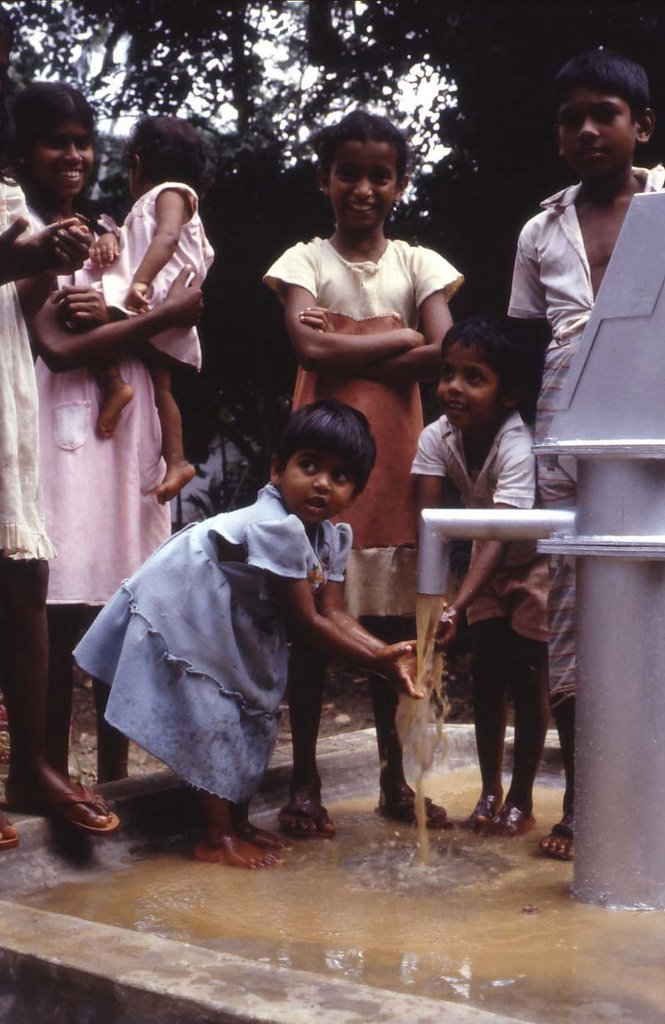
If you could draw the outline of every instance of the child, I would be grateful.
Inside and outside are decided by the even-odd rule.
[[[0,276],[0,325],[4,334],[0,346],[0,560],[0,600],[2,607],[2,684],[5,695],[10,737],[10,764],[5,789],[6,805],[15,809],[43,811],[87,832],[110,832],[119,824],[102,799],[86,787],[73,785],[46,762],[46,714],[48,647],[45,604],[49,557],[54,553],[45,529],[40,479],[37,398],[33,362],[24,313],[38,310],[53,284],[56,271],[68,272],[83,264],[90,242],[71,219],[28,238],[25,234],[29,221],[23,193],[5,174],[10,127],[4,96],[13,32],[7,13],[0,7]],[[0,811],[0,850],[9,850],[20,842],[17,831]]]
[[[412,696],[417,695],[404,663],[411,644],[386,645],[369,634],[342,609],[341,588],[352,533],[346,524],[332,525],[328,520],[347,507],[364,488],[375,458],[375,445],[363,415],[339,402],[325,401],[303,407],[291,416],[272,461],[270,483],[260,492],[255,505],[190,526],[165,543],[114,596],[74,652],[80,666],[112,687],[106,713],[110,722],[161,759],[198,790],[206,836],[195,850],[196,858],[252,868],[282,863],[276,851],[286,847],[285,841],[255,828],[247,819],[248,802],[267,766],[275,738],[277,710],[286,682],[286,623],[294,634],[329,654],[347,658],[386,677]]]
[[[102,288],[107,306],[134,314],[142,313],[163,299],[175,277],[186,263],[193,266],[199,283],[203,281],[214,257],[199,217],[197,192],[201,191],[205,159],[200,133],[185,121],[175,117],[145,117],[138,119],[131,132],[125,154],[130,170],[130,192],[135,202],[119,234],[119,243],[114,234],[102,234],[93,249],[93,260],[103,267]],[[181,417],[171,391],[171,376],[168,360],[149,358],[163,437],[163,454],[166,464],[166,476],[155,492],[162,504],[174,497],[193,478],[195,470],[184,458]],[[111,436],[118,424],[122,411],[133,397],[133,389],[123,380],[118,365],[110,363],[95,369],[104,396],[97,425],[104,436]],[[153,339],[151,345],[172,359],[201,368],[201,354],[196,328],[173,330]]]
[[[101,291],[61,275],[59,303],[47,303],[38,319],[40,355],[35,368],[39,397],[41,464],[48,532],[59,554],[50,567],[48,602],[50,649],[47,749],[49,760],[63,775],[67,775],[73,679],[72,649],[95,615],[117,589],[171,533],[170,509],[156,500],[155,492],[166,480],[154,386],[146,363],[140,358],[151,338],[179,324],[162,305],[140,316],[111,322]],[[88,210],[84,196],[95,164],[94,113],[83,95],[65,82],[35,82],[19,92],[14,100],[16,173],[24,185],[34,223],[59,222]],[[100,352],[121,359],[122,376],[131,386],[135,396],[124,412],[111,443],[96,430],[102,394],[88,367],[100,364]],[[98,726],[98,779],[104,783],[127,775],[127,743],[112,733],[101,716]],[[132,344],[109,349],[106,340],[132,337]],[[192,326],[197,320],[187,318],[182,326]]]
[[[547,436],[557,400],[634,193],[662,189],[665,172],[661,166],[649,171],[632,167],[635,147],[648,141],[654,128],[654,116],[649,107],[649,85],[643,68],[627,58],[602,48],[578,55],[561,68],[555,80],[554,95],[560,155],[581,181],[542,202],[543,211],[525,225],[519,239],[508,315],[522,319],[546,318],[553,336],[546,355],[542,389],[538,401],[535,436],[538,442]],[[550,699],[560,739],[566,777],[562,819],[540,845],[546,855],[565,860],[574,858],[574,843],[575,573],[573,560],[559,559],[554,562],[548,608],[550,631]],[[538,461],[538,501],[545,507],[569,508],[575,505],[576,483],[574,459]]]
[[[438,376],[439,344],[451,322],[447,301],[463,281],[458,272],[436,252],[385,238],[385,223],[407,184],[408,145],[402,133],[385,118],[358,109],[314,137],[320,187],[331,202],[336,222],[332,237],[299,244],[283,253],[264,278],[284,303],[286,325],[299,365],[293,408],[319,397],[336,397],[365,412],[377,440],[377,466],[367,490],[350,514],[355,540],[347,574],[346,605],[355,614],[371,617],[367,626],[389,641],[412,629],[416,525],[409,485],[410,467],[423,421],[418,382]],[[323,663],[319,657],[301,648],[293,653],[289,684],[294,763],[289,802],[279,815],[282,830],[296,836],[329,837],[335,830],[322,803],[315,755],[323,685]],[[395,732],[395,694],[371,684],[381,768],[379,811],[396,821],[415,822],[414,794],[404,778],[401,747]],[[436,828],[447,827],[445,811],[428,802],[428,825]]]
[[[536,555],[535,543],[513,543],[491,540],[474,543],[470,567],[449,610],[444,615],[439,631],[441,647],[448,647],[456,637],[459,617],[466,612],[473,655],[474,715],[482,782],[481,796],[464,826],[496,835],[516,836],[534,827],[532,791],[548,725],[547,679],[547,560]],[[535,460],[532,453],[532,436],[516,408],[527,397],[529,364],[518,346],[487,321],[472,317],[450,328],[443,342],[440,380],[437,393],[445,414],[422,432],[411,471],[416,475],[419,508],[453,505],[456,490],[468,508],[532,508],[535,500]],[[508,693],[511,689],[515,706],[515,737],[513,775],[509,791],[503,803],[502,768]]]

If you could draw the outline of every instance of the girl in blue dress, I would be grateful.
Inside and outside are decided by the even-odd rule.
[[[375,460],[375,445],[363,413],[331,399],[304,406],[291,416],[272,461],[270,480],[251,507],[219,515],[188,527],[163,544],[110,600],[74,652],[80,668],[111,687],[106,713],[108,722],[164,762],[198,791],[205,835],[195,849],[196,858],[252,868],[279,864],[285,840],[254,827],[248,820],[248,803],[267,767],[276,736],[277,710],[286,686],[287,637],[316,646],[324,654],[348,660],[381,675],[412,697],[418,696],[408,669],[411,643],[386,644],[368,633],[344,609],[342,596],[344,569],[352,539],[350,526],[330,523],[364,488]]]

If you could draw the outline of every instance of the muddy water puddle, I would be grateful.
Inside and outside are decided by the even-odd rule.
[[[429,867],[420,865],[412,831],[382,820],[374,812],[374,798],[331,805],[339,836],[333,841],[296,841],[284,868],[254,872],[192,862],[188,847],[151,856],[120,871],[30,897],[22,902],[46,910],[163,936],[272,964],[341,977],[367,985],[462,1002],[529,1021],[607,1024],[621,1020],[650,1024],[665,1021],[665,913],[612,912],[579,904],[571,897],[572,866],[536,857],[537,839],[560,814],[561,790],[545,785],[536,791],[536,814],[543,828],[520,840],[483,839],[456,829],[433,838]],[[476,803],[477,770],[466,768],[429,783],[428,792],[445,804],[452,819],[464,817]]]

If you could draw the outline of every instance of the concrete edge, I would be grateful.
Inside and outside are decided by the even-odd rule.
[[[372,988],[353,982],[260,963],[143,933],[139,934],[109,925],[97,924],[0,901],[0,928],[3,936],[0,951],[0,1013],[5,1012],[0,1019],[16,1024],[52,1019],[57,1006],[59,1018],[73,1024],[94,1019],[95,1024],[109,1024],[120,1021],[136,1024],[181,1024],[185,1020],[202,1024],[310,1024],[405,1024],[508,1024],[515,1019],[459,1004]],[[35,936],[39,936],[39,954],[35,952]]]

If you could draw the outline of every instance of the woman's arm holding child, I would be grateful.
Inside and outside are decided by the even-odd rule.
[[[424,345],[369,365],[360,370],[358,375],[366,379],[389,383],[399,383],[435,379],[439,376],[441,359],[440,348],[443,337],[453,322],[443,290],[438,290],[427,297],[421,305],[419,312],[421,330],[424,337]]]
[[[155,233],[133,277],[132,283],[125,299],[125,307],[136,312],[146,312],[149,307],[147,293],[156,276],[170,260],[176,251],[183,225],[191,219],[192,213],[191,203],[182,192],[172,189],[166,189],[159,194],[155,203],[156,225]]]
[[[408,671],[406,662],[413,651],[413,645],[407,642],[390,645],[385,644],[368,634],[357,622],[355,629],[351,630],[337,624],[335,614],[328,616],[329,604],[323,599],[318,609],[306,580],[272,576],[271,581],[273,591],[294,633],[324,654],[349,661],[383,676],[409,696],[416,698],[420,696]],[[328,600],[335,604],[334,592]],[[336,585],[328,583],[325,590]]]
[[[52,298],[31,321],[31,331],[39,353],[51,371],[58,372],[86,365],[102,357],[109,358],[138,349],[156,334],[172,327],[189,327],[198,322],[202,311],[201,289],[184,284],[194,268],[185,265],[173,283],[164,301],[142,316],[107,322],[78,331],[69,329],[62,320],[69,320],[69,312],[62,317],[59,306],[68,307],[70,294],[78,305],[84,304],[84,311],[80,315],[93,324],[99,323],[90,305],[91,300],[100,304],[94,293],[85,292],[80,296],[81,289],[63,289]]]
[[[37,233],[22,237],[29,228],[29,221],[24,217],[19,217],[0,236],[0,285],[15,280],[24,316],[29,317],[42,306],[53,286],[56,272],[67,273],[79,268],[87,257],[91,236],[74,218],[52,225]]]
[[[301,286],[289,285],[284,299],[285,322],[298,362],[304,369],[356,375],[361,368],[391,356],[422,347],[424,340],[419,332],[403,327],[375,334],[355,335],[334,332],[327,310],[318,307],[312,294]]]
[[[88,256],[91,239],[90,231],[75,218],[49,226],[44,230],[30,236],[26,242],[16,242],[15,247],[31,250],[34,269],[33,275],[17,281],[16,286],[24,318],[28,320],[40,310],[53,290],[57,274],[69,275],[81,267]]]

